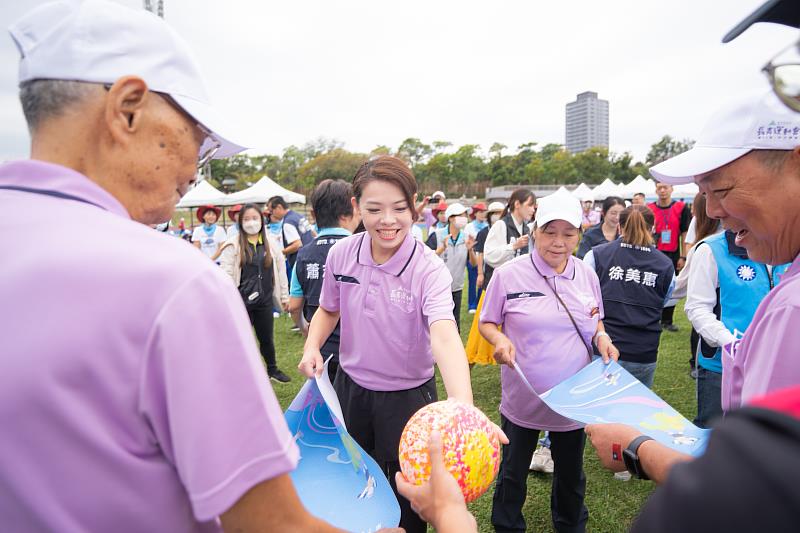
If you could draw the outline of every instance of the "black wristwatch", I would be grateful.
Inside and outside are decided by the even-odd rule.
[[[633,440],[623,452],[623,458],[625,466],[628,472],[639,479],[646,480],[650,479],[645,472],[641,465],[639,456],[637,452],[641,444],[649,440],[653,440],[650,436],[642,435]]]

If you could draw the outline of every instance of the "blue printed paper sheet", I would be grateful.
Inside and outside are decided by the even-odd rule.
[[[386,477],[373,459],[347,433],[338,399],[330,383],[326,369],[321,378],[309,379],[292,402],[284,415],[300,451],[300,460],[297,468],[290,476],[304,506],[314,515],[338,527],[352,532],[369,533],[387,527],[397,527],[400,519],[399,505]]]
[[[598,359],[574,375],[540,396],[549,407],[563,416],[582,423],[620,423],[632,426],[661,443],[683,453],[698,456],[704,452],[710,430],[698,428],[690,422],[662,399],[641,383],[617,363],[612,361],[607,365]]]

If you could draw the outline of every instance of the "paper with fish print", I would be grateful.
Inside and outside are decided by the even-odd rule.
[[[661,443],[680,452],[696,456],[702,455],[711,430],[698,428],[614,361],[606,365],[601,359],[597,359],[574,375],[540,396],[549,407],[563,416],[582,423],[620,423],[632,426]]]
[[[352,532],[369,533],[388,527],[397,527],[400,519],[399,505],[386,477],[376,463],[352,438],[347,432],[338,400],[329,380],[326,368],[321,377],[307,381],[284,414],[286,421],[300,451],[300,460],[291,477],[303,505],[314,515],[338,527]]]

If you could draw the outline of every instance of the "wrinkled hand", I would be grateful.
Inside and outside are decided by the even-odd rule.
[[[398,492],[409,501],[413,510],[423,519],[439,529],[445,520],[450,521],[455,514],[463,515],[468,513],[463,495],[455,479],[446,469],[443,456],[441,434],[437,431],[433,431],[430,436],[429,443],[429,450],[431,469],[431,475],[428,481],[418,486],[407,482],[401,472],[396,473],[396,483]]]
[[[476,287],[478,288],[482,288],[484,283],[484,278],[485,280],[484,274],[481,273],[480,275],[479,273],[476,279]]]
[[[599,353],[602,358],[604,363],[608,364],[610,360],[618,361],[620,355],[618,350],[607,336],[603,335],[596,340],[596,345]]]
[[[494,347],[494,351],[493,356],[498,364],[505,364],[513,369],[515,360],[515,348],[507,336],[500,334],[500,337]]]
[[[528,246],[529,241],[529,237],[528,235],[524,235],[520,237],[513,243],[512,249],[517,250],[525,247]]]
[[[637,437],[641,435],[639,431],[633,427],[622,424],[610,423],[606,424],[590,424],[585,427],[585,432],[595,450],[600,461],[603,467],[614,472],[618,472],[626,470],[624,462],[622,458],[622,451]],[[613,458],[614,444],[619,445],[620,452],[617,460]]]
[[[324,370],[324,362],[320,350],[314,348],[306,347],[304,350],[303,356],[298,366],[299,371],[308,378],[321,376]]]

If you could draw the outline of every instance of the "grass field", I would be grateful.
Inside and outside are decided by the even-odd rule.
[[[591,445],[587,443],[584,466],[587,477],[586,503],[590,515],[588,531],[607,533],[627,531],[633,519],[654,487],[651,482],[633,480],[626,482],[615,480],[612,474],[601,468]],[[680,331],[676,333],[663,332],[654,386],[654,391],[690,420],[694,418],[696,409],[694,381],[688,375],[689,333],[690,329],[680,304],[674,315]],[[275,324],[275,341],[279,367],[293,378],[290,384],[272,384],[284,410],[297,393],[304,380],[295,368],[302,354],[303,339],[300,334],[290,331],[291,320],[283,315]],[[528,497],[523,510],[530,531],[552,531],[549,507],[551,475],[531,473],[528,479]],[[499,366],[475,366],[472,372],[472,384],[475,404],[499,424],[498,408],[500,399]],[[475,516],[481,532],[492,532],[490,520],[492,487],[486,494],[470,505],[470,509]],[[465,300],[462,305],[462,337],[465,342],[472,319],[466,312],[467,305]],[[445,398],[441,380],[437,378],[440,398]]]

